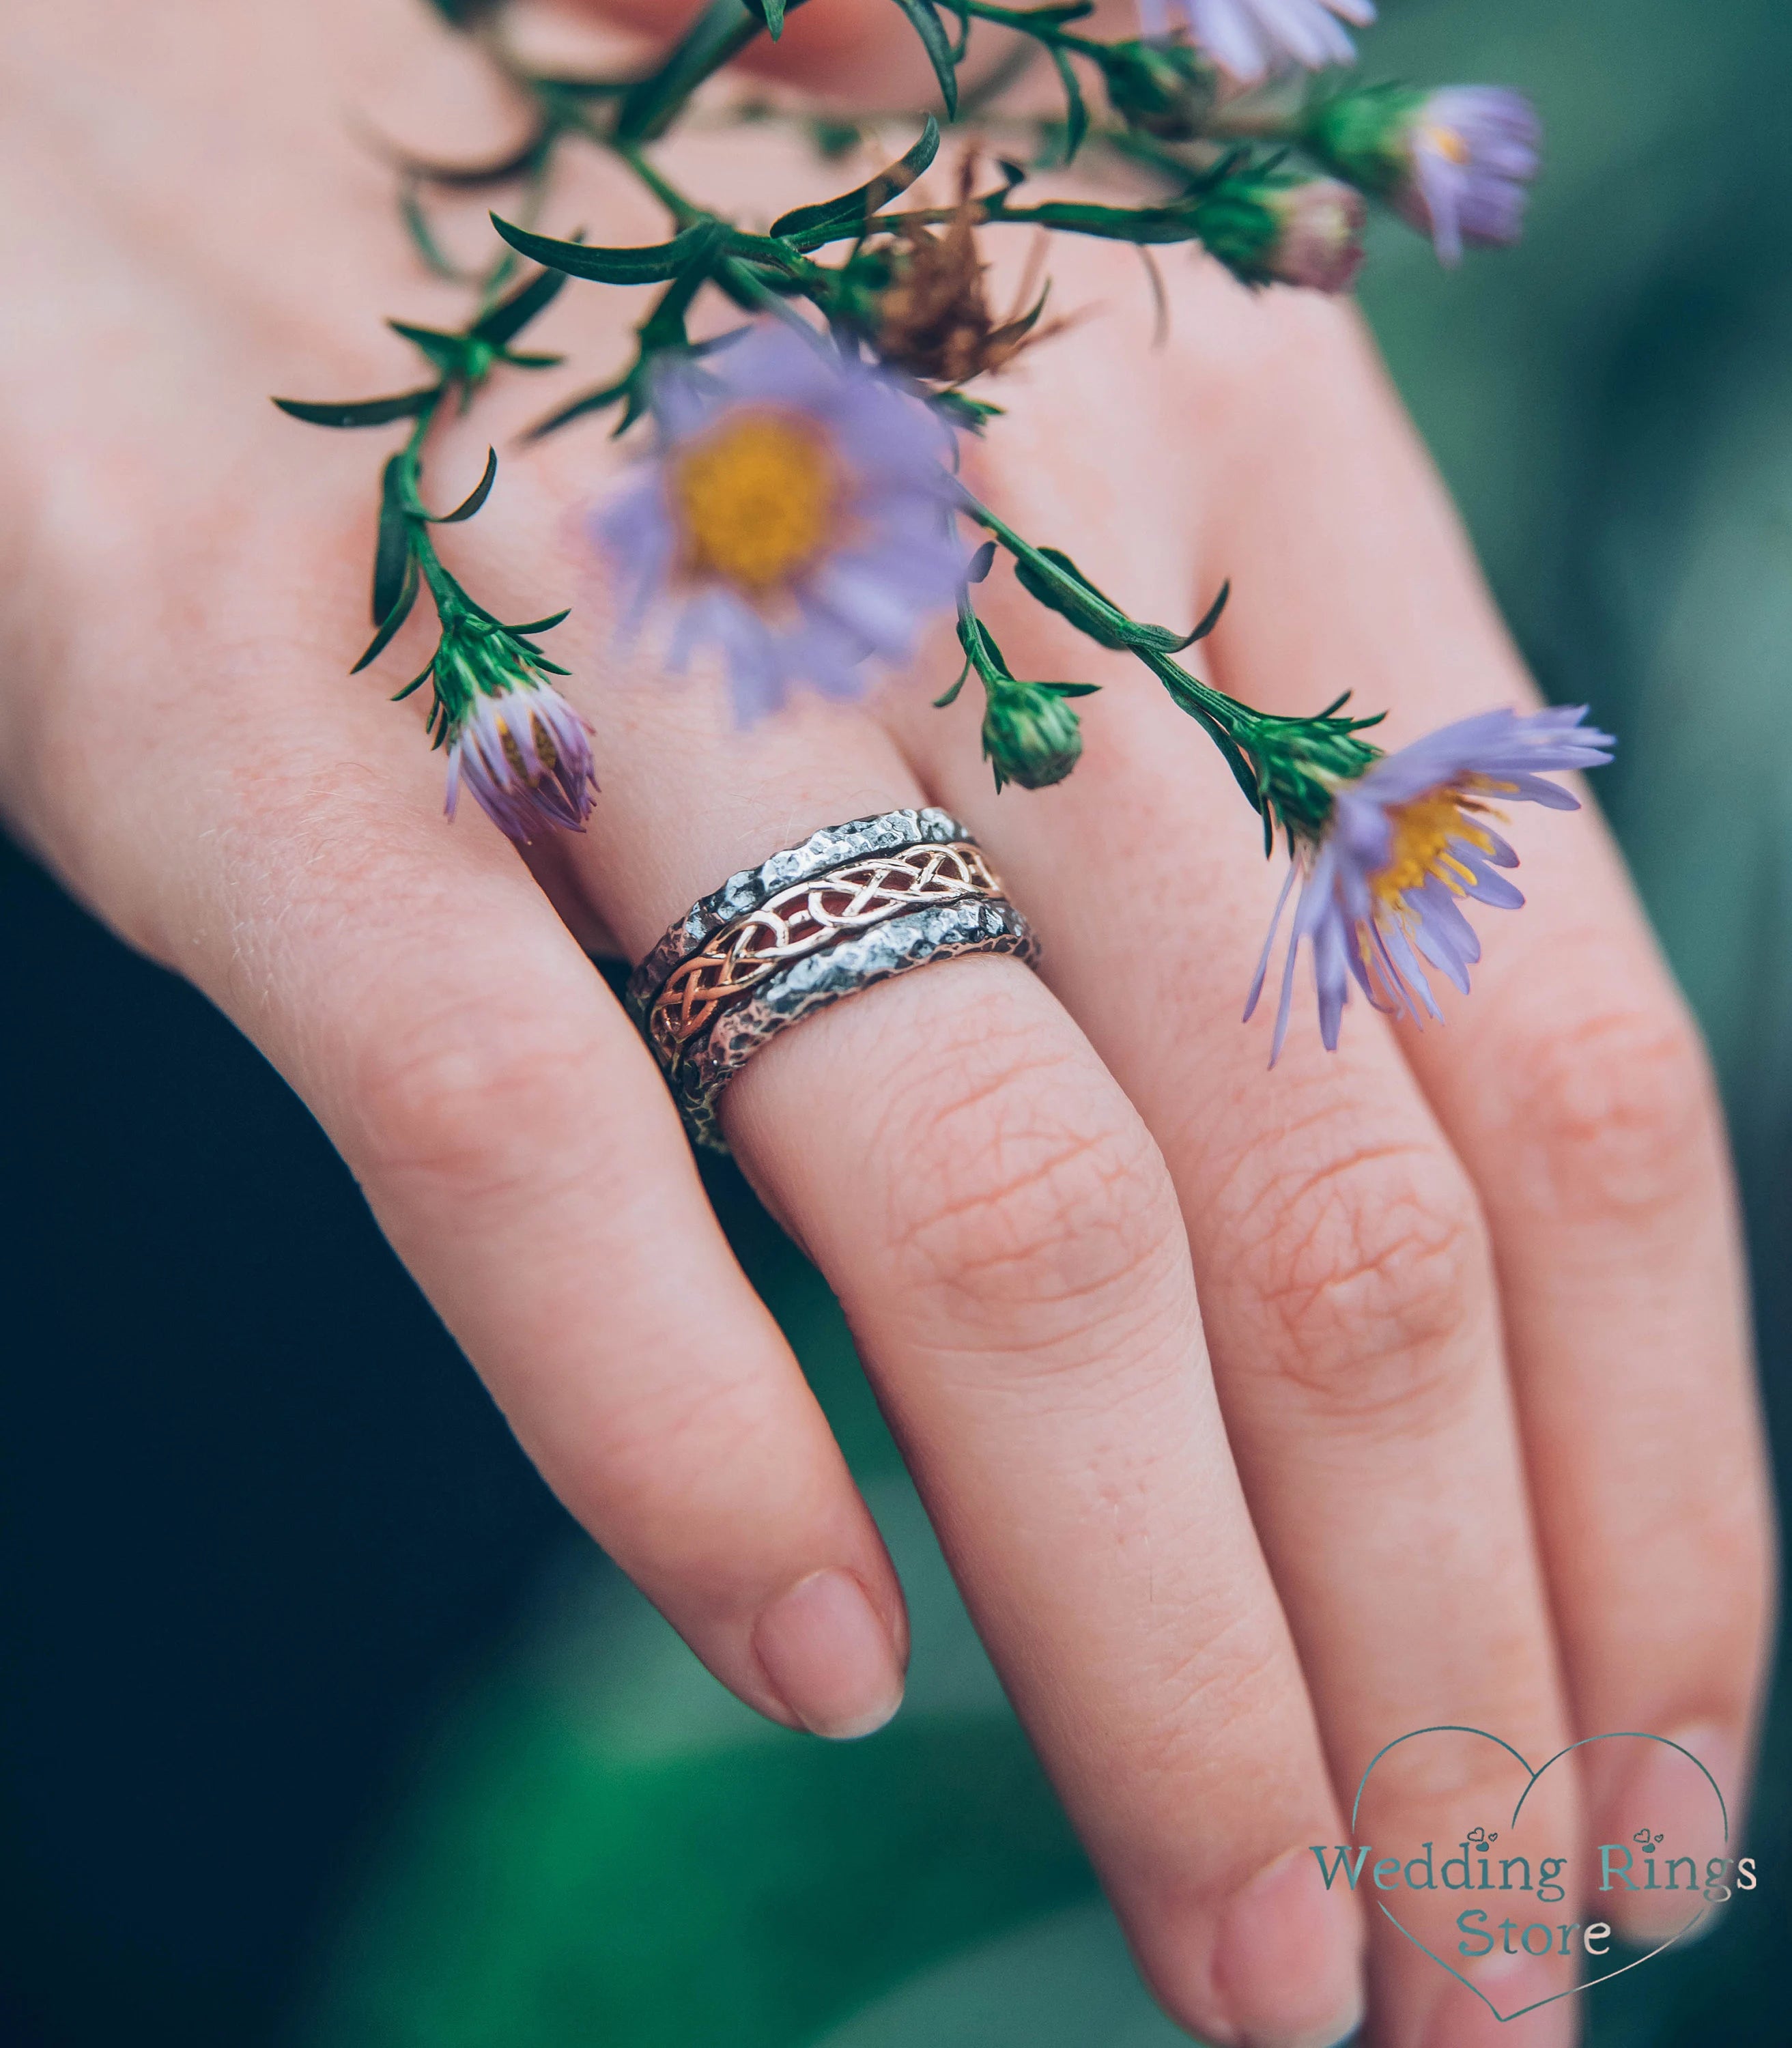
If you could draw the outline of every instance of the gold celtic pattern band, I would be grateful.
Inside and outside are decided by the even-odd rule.
[[[929,905],[972,898],[999,900],[1003,890],[979,849],[968,841],[913,845],[897,853],[861,860],[780,892],[751,913],[724,928],[675,968],[657,995],[650,1014],[650,1036],[669,1069],[687,1044],[709,1030],[717,1015],[778,970],[857,932]]]
[[[942,809],[901,809],[824,828],[730,878],[671,926],[630,974],[624,1000],[658,1060],[694,1143],[725,1151],[718,1119],[720,1101],[734,1074],[776,1034],[877,983],[931,964],[972,953],[1038,960],[1038,941],[964,826]]]

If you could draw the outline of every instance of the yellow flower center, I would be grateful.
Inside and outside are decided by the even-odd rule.
[[[1423,139],[1426,145],[1452,163],[1460,166],[1470,163],[1472,153],[1463,137],[1454,130],[1433,123],[1427,123],[1423,132]]]
[[[506,715],[499,714],[497,720],[502,752],[515,780],[533,788],[538,787],[551,777],[558,763],[558,753],[552,734],[541,720],[529,711],[526,715],[541,768],[538,774],[531,774],[521,744]]]
[[[1443,787],[1389,809],[1391,838],[1388,861],[1371,879],[1372,891],[1385,905],[1397,908],[1401,898],[1435,875],[1456,894],[1474,881],[1472,871],[1449,850],[1452,840],[1464,840],[1486,853],[1493,851],[1494,841],[1486,829],[1475,823],[1469,813],[1479,807],[1459,790]]]
[[[815,422],[774,408],[741,409],[675,457],[671,471],[672,498],[681,522],[686,572],[718,576],[758,597],[777,589],[815,560],[836,537],[843,476],[831,442]]]

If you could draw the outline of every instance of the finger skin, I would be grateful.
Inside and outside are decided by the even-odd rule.
[[[997,576],[978,600],[1020,673],[1101,679],[1077,773],[1061,789],[995,796],[973,765],[975,708],[892,716],[938,787],[974,821],[1045,936],[1046,977],[1084,1026],[1162,1146],[1178,1192],[1229,1436],[1309,1681],[1340,1795],[1348,1799],[1370,1757],[1406,1732],[1445,1722],[1488,1726],[1541,1760],[1569,1738],[1546,1590],[1529,1522],[1524,1467],[1503,1358],[1491,1248],[1476,1193],[1379,1019],[1360,1014],[1336,1057],[1303,1034],[1270,1072],[1266,1031],[1239,1022],[1274,894],[1259,847],[1235,829],[1236,793],[1204,737],[1135,666],[1100,661]],[[976,456],[976,485],[993,502],[1014,502],[1052,448],[1059,475],[1080,460],[1087,487],[1065,493],[1049,531],[1096,580],[1156,618],[1186,615],[1172,564],[1119,555],[1102,515],[1104,474],[1150,475],[1157,413],[1129,390],[1087,400],[1072,429],[1038,392],[1011,394],[1003,440]],[[1378,1774],[1368,1825],[1379,1841],[1456,1839],[1511,1798],[1499,1750],[1404,1750]],[[1380,2039],[1418,2044],[1436,2023],[1448,1981],[1409,1941],[1372,1914]],[[1539,1794],[1552,1838],[1565,1848],[1577,1839],[1571,1772],[1561,1772]],[[1571,2038],[1574,2015],[1563,2006],[1526,2022],[1537,2044]],[[1571,1980],[1561,1958],[1539,1972],[1546,1994]],[[1217,560],[1197,581],[1206,592],[1221,580]]]
[[[732,1084],[723,1110],[731,1140],[755,1178],[793,1217],[835,1286],[982,1635],[1121,1914],[1146,1974],[1174,2017],[1213,2041],[1330,2043],[1352,2022],[1359,1926],[1352,1901],[1307,1881],[1306,1846],[1338,1825],[1298,1669],[1232,1469],[1205,1361],[1184,1238],[1168,1173],[1138,1119],[1075,1027],[1034,978],[1012,963],[962,960],[869,991],[772,1043]]]
[[[1060,1007],[1015,963],[955,960],[869,990],[774,1040],[733,1080],[723,1100],[723,1127],[739,1159],[835,1287],[985,1639],[1116,1901],[1146,1972],[1170,2011],[1217,2042],[1325,2048],[1352,2024],[1359,2004],[1355,1903],[1308,1883],[1287,1860],[1338,1827],[1298,1669],[1233,1476],[1207,1373],[1185,1240],[1167,1176],[1137,1116]],[[809,700],[747,735],[732,730],[718,693],[695,687],[674,695],[644,665],[595,708],[601,754],[627,762],[576,859],[592,902],[634,958],[723,877],[827,824],[926,800],[894,748],[872,722]]]
[[[1775,1550],[1753,1377],[1735,1202],[1718,1107],[1702,1047],[1598,818],[1526,809],[1512,819],[1528,906],[1519,916],[1480,915],[1485,953],[1472,999],[1446,1002],[1447,1030],[1402,1034],[1408,1057],[1478,1189],[1491,1232],[1534,1493],[1579,1732],[1638,1728],[1681,1738],[1705,1759],[1740,1812],[1766,1664]],[[1270,434],[1260,403],[1239,423],[1255,452],[1225,475],[1229,558],[1301,590],[1302,606],[1239,606],[1216,638],[1220,679],[1274,709],[1351,686],[1390,708],[1392,744],[1454,716],[1534,696],[1488,599],[1453,514],[1363,337],[1333,308],[1291,317],[1274,403],[1300,430]],[[1635,1782],[1622,1745],[1595,1745],[1586,1752],[1592,1840],[1627,1840],[1650,1794],[1686,1828],[1703,1798],[1687,1773],[1675,1788]],[[1658,1930],[1648,1901],[1617,1900],[1611,1918],[1639,1936]]]
[[[123,683],[107,720],[88,719],[78,694],[39,704],[31,785],[18,809],[42,852],[142,949],[188,975],[254,1038],[312,1108],[355,1173],[382,1228],[472,1360],[548,1482],[728,1685],[774,1720],[846,1735],[887,1717],[899,1700],[907,1626],[886,1551],[793,1357],[725,1246],[651,1055],[508,844],[475,812],[452,830],[440,820],[437,770],[402,722],[303,658],[317,589],[348,579],[348,563],[318,556],[302,513],[267,545],[311,569],[285,592],[265,588],[256,637],[184,654],[128,625],[146,615],[125,587],[117,611],[87,615],[79,667]],[[54,771],[79,748],[80,774]]]

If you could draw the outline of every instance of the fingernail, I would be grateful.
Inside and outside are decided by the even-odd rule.
[[[859,1581],[847,1571],[830,1568],[801,1581],[760,1613],[753,1629],[752,1644],[770,1683],[794,1719],[809,1732],[830,1739],[848,1740],[867,1735],[887,1722],[900,1706],[904,1689],[904,1672],[890,1635]]]
[[[1294,1848],[1270,1864],[1232,1897],[1219,1919],[1214,1953],[1214,1988],[1230,2039],[1244,2048],[1336,2048],[1358,2030],[1363,2017],[1358,1934],[1354,1918],[1328,1897],[1305,1850]]]
[[[1524,2048],[1563,2048],[1574,2039],[1578,2024],[1573,1998],[1557,1998],[1553,2003],[1538,2004],[1572,1988],[1573,1979],[1533,1959],[1498,1957],[1490,1959],[1490,1967],[1474,1973],[1484,1999],[1461,1983],[1450,1982],[1429,2016],[1422,2038],[1424,2048],[1513,2048],[1515,2041]],[[1522,2014],[1515,2028],[1511,2023]]]
[[[1739,1747],[1726,1730],[1708,1722],[1674,1730],[1664,1742],[1638,1737],[1616,1779],[1615,1792],[1601,1806],[1601,1827],[1592,1855],[1595,1872],[1602,1871],[1601,1847],[1628,1850],[1632,1861],[1627,1874],[1635,1885],[1647,1886],[1648,1860],[1654,1863],[1657,1887],[1632,1891],[1615,1876],[1609,1891],[1592,1891],[1588,1899],[1634,1943],[1647,1946],[1672,1938],[1684,1927],[1687,1942],[1702,1937],[1715,1924],[1721,1902],[1704,1896],[1711,1861],[1729,1859],[1724,1876],[1733,1888],[1742,1786]],[[1721,1809],[1707,1776],[1668,1743],[1692,1753],[1715,1780],[1724,1803]],[[1675,1856],[1693,1858],[1697,1885],[1687,1886],[1685,1864],[1670,1868]],[[1644,1831],[1662,1840],[1645,1846],[1635,1838]],[[1730,1835],[1724,1840],[1724,1813],[1728,1811]]]

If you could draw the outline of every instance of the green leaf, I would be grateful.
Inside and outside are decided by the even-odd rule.
[[[904,191],[933,163],[940,146],[940,130],[933,116],[929,114],[919,139],[902,157],[866,184],[836,198],[795,208],[774,221],[770,231],[774,239],[799,239],[816,230],[857,229],[891,198]]]
[[[1215,628],[1228,603],[1230,594],[1230,583],[1228,579],[1224,581],[1212,604],[1181,646],[1186,646],[1207,637]],[[1321,717],[1328,716],[1347,700],[1350,693],[1348,690]],[[1180,651],[1180,648],[1165,651]]]
[[[1132,619],[1101,591],[1062,550],[1044,546],[1036,551],[1043,560],[1072,581],[1073,588],[1024,557],[1016,559],[1016,579],[1036,600],[1056,611],[1098,643],[1113,650],[1130,650],[1166,655],[1181,651],[1212,630],[1230,591],[1228,584],[1204,619],[1189,634],[1179,634],[1166,627]]]
[[[1064,90],[1066,103],[1066,126],[1062,161],[1066,165],[1074,160],[1086,136],[1089,122],[1087,105],[1069,58],[1063,48],[1053,45],[1050,52]]]
[[[433,365],[446,375],[456,376],[463,373],[467,357],[466,338],[459,334],[429,328],[394,320],[386,322],[389,328],[419,348]]]
[[[572,277],[619,285],[642,285],[669,281],[693,263],[705,259],[716,246],[721,223],[707,219],[661,244],[632,247],[607,248],[541,236],[493,215],[491,222],[500,237],[521,253],[549,269]]]
[[[964,665],[956,681],[941,696],[932,701],[933,708],[947,708],[956,701],[972,671],[972,663],[968,654]]]
[[[968,584],[981,584],[989,574],[996,552],[996,543],[992,540],[986,540],[974,553],[967,569],[966,580]]]
[[[691,92],[761,33],[763,21],[739,0],[711,0],[711,4],[655,70],[633,84],[623,99],[617,116],[615,140],[626,144],[651,140],[670,124]],[[787,14],[801,0],[785,0],[784,12]]]
[[[785,12],[785,0],[745,0],[749,10],[762,21],[773,41],[776,41],[781,37]]]
[[[432,654],[430,661],[421,671],[406,685],[394,693],[389,700],[394,703],[402,701],[415,692],[432,676],[436,663],[436,656]]]
[[[405,506],[402,487],[405,463],[402,455],[394,455],[386,462],[382,474],[381,503],[372,592],[371,616],[375,626],[382,624],[395,607],[413,563],[412,528]]]
[[[1126,630],[1132,623],[1062,550],[1045,546],[1037,552],[1075,587],[1069,588],[1025,557],[1016,558],[1015,573],[1022,588],[1038,601],[1063,615],[1088,635],[1109,649],[1123,649],[1130,645]]]
[[[570,606],[551,615],[541,619],[507,626],[503,629],[513,637],[541,634],[557,627],[570,615]]]
[[[401,187],[398,203],[401,221],[422,262],[432,274],[445,281],[463,284],[470,281],[471,273],[448,256],[440,246],[422,205],[415,181],[405,180]]]
[[[1176,243],[1198,239],[1198,227],[1191,211],[1182,208],[1117,208],[1094,204],[1049,201],[1023,210],[1006,210],[1003,218],[1034,223],[1052,229],[1142,244]]]
[[[956,118],[958,104],[957,85],[952,46],[931,0],[894,0],[917,33],[929,57],[941,91],[944,110],[948,119]]]
[[[1039,685],[1061,696],[1069,698],[1098,693],[1101,686],[1092,684],[1076,682],[1051,682]]]
[[[392,396],[361,401],[304,401],[275,398],[272,401],[284,412],[303,422],[336,429],[352,429],[380,425],[421,415],[436,403],[440,394],[440,386],[433,386]]]
[[[491,308],[474,323],[468,333],[475,339],[500,348],[509,343],[552,303],[564,287],[567,273],[557,269],[545,269]]]
[[[989,418],[1004,415],[1006,408],[973,398],[960,391],[949,389],[934,392],[929,401],[934,409],[957,425],[980,436]]]
[[[525,430],[524,440],[532,442],[545,437],[578,419],[613,406],[630,393],[634,381],[634,373],[616,382],[579,396]]]
[[[518,149],[499,159],[481,164],[467,165],[442,164],[398,154],[397,165],[407,178],[451,189],[472,190],[513,181],[536,169],[552,138],[551,130],[544,123]]]
[[[418,564],[414,553],[410,556],[398,597],[368,646],[349,673],[359,673],[378,657],[405,623],[414,605],[421,580]]]
[[[450,513],[442,515],[432,515],[432,524],[459,523],[470,518],[479,510],[488,497],[496,479],[498,464],[495,449],[488,449],[487,462],[480,481],[465,500]]]
[[[1010,681],[1016,681],[998,643],[983,623],[970,608],[968,600],[961,600],[957,633],[962,648],[986,683],[993,678]]]

